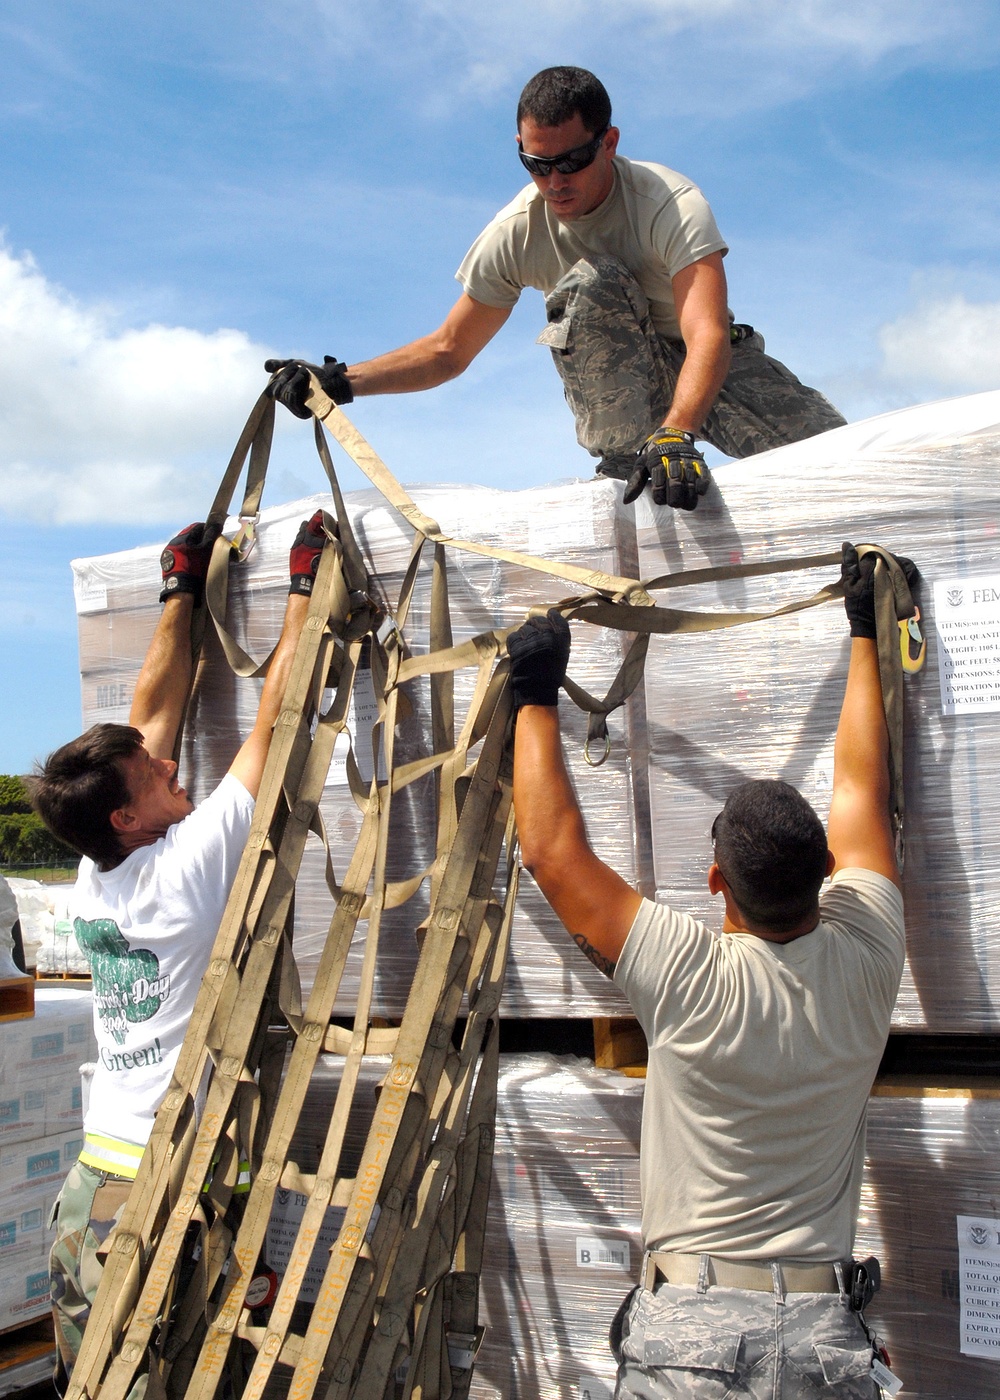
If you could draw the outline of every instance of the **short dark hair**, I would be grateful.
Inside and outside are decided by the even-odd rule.
[[[143,745],[143,735],[137,728],[119,724],[105,723],[93,726],[82,735],[53,752],[36,772],[25,780],[32,806],[50,831],[80,854],[89,857],[102,867],[112,866],[122,858],[123,852],[109,818],[113,812],[129,803],[131,796],[120,760],[129,757]]]
[[[519,130],[524,119],[529,118],[539,126],[558,127],[578,113],[587,130],[593,134],[604,131],[611,122],[612,110],[609,95],[600,80],[587,70],[575,67],[549,67],[535,75],[522,90],[517,109],[517,125]]]
[[[816,909],[820,887],[827,873],[828,847],[824,827],[811,805],[793,786],[779,780],[755,780],[742,784],[731,795],[711,828],[717,864],[742,914],[761,929],[778,933],[789,932]]]

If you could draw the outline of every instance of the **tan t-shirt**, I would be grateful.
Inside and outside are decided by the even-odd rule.
[[[682,339],[675,309],[671,278],[682,269],[712,253],[728,251],[702,192],[683,176],[661,165],[614,157],[614,188],[599,208],[579,219],[561,223],[531,183],[481,232],[455,275],[471,298],[493,307],[512,308],[524,287],[535,287],[546,294],[583,255],[601,253],[617,256],[633,274],[647,296],[654,327],[659,334],[677,342]]]
[[[863,1168],[866,1103],[885,1043],[905,957],[901,894],[890,881],[872,871],[840,870],[821,898],[821,922],[814,931],[782,946],[748,934],[717,934],[691,917],[644,900],[614,972],[650,1042],[640,1159],[645,1247],[691,1253],[708,1252],[735,1259],[832,1260],[849,1257],[853,1244]]]

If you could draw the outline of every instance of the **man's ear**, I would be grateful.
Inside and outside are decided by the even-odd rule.
[[[719,867],[714,861],[709,868],[707,876],[707,882],[710,893],[714,896],[725,892],[726,887],[726,883]]]
[[[137,823],[137,819],[128,807],[121,807],[111,812],[109,819],[110,825],[115,832],[124,834],[133,830]]]
[[[836,859],[833,852],[828,850],[828,855],[826,869],[826,876],[828,877],[833,874],[836,864]]]

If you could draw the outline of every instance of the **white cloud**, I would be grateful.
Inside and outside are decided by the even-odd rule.
[[[191,510],[192,501],[209,500],[248,412],[264,384],[263,360],[269,352],[237,329],[209,332],[152,324],[139,329],[119,326],[111,307],[84,306],[44,277],[30,256],[17,257],[0,246],[0,502],[8,516],[57,521],[154,522]]]
[[[883,359],[882,373],[888,380],[906,384],[919,393],[939,391],[958,393],[1000,388],[1000,301],[973,303],[959,292],[950,296],[924,301],[916,308],[881,328],[879,338]]]

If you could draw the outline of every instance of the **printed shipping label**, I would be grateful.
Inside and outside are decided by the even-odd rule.
[[[957,1216],[957,1227],[959,1254],[960,1301],[960,1350],[963,1354],[1000,1358],[1000,1220],[987,1217]]]
[[[933,588],[936,627],[939,651],[939,672],[942,712],[949,715],[990,712],[1000,709],[1000,574],[968,578],[952,578],[935,581]]]
[[[630,1246],[627,1240],[615,1239],[615,1240],[579,1236],[575,1238],[577,1267],[597,1269],[612,1269],[617,1271],[630,1272]]]
[[[369,785],[373,774],[372,745],[372,732],[378,720],[378,707],[370,668],[358,668],[348,710],[346,725],[352,740],[355,760],[363,781]],[[349,745],[344,733],[337,736],[326,785],[347,784],[346,758]],[[380,782],[386,781],[385,760],[380,746],[378,757]],[[334,692],[329,688],[324,694],[322,704],[324,712],[332,702]]]

